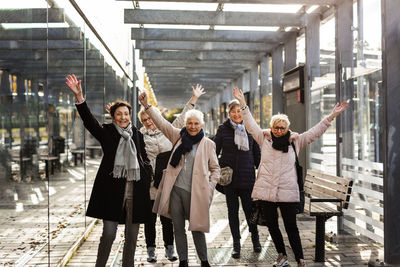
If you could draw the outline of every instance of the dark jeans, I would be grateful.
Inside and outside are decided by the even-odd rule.
[[[283,255],[287,255],[286,253],[285,246],[281,232],[279,228],[278,219],[278,214],[277,209],[279,206],[287,235],[294,254],[297,262],[301,259],[304,259],[301,241],[298,230],[296,220],[296,208],[299,203],[287,202],[273,202],[263,201],[267,215],[267,225],[271,236],[275,246],[278,253],[282,253]]]
[[[237,189],[233,188],[225,187],[225,193],[228,210],[228,214],[229,224],[231,232],[233,239],[241,239],[240,233],[239,214],[238,216],[239,208],[239,196],[242,204],[242,208],[245,214],[246,219],[249,227],[249,230],[253,235],[258,233],[257,225],[249,223],[249,218],[251,211],[251,205],[252,201],[251,197],[252,189]]]
[[[156,247],[156,228],[157,214],[153,212],[152,217],[152,221],[148,223],[145,224],[145,234],[146,244],[147,248],[152,247]],[[173,227],[172,220],[163,216],[160,216],[160,218],[162,226],[164,245],[166,247],[169,245],[173,245],[174,240],[173,233]],[[155,205],[154,204],[154,200],[151,201],[151,206]]]

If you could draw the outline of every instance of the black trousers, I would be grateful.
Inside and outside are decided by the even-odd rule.
[[[155,244],[156,236],[156,228],[157,214],[153,212],[151,222],[146,223],[145,226],[145,236],[146,244],[147,248],[152,247],[156,247],[156,242]],[[160,216],[162,227],[164,246],[166,247],[169,245],[173,245],[174,240],[173,231],[173,227],[172,220],[163,216]],[[154,200],[151,201],[151,206],[155,205],[154,204]]]
[[[233,188],[225,187],[225,193],[228,211],[228,215],[229,223],[230,228],[233,239],[241,239],[240,231],[239,214],[238,216],[239,208],[239,197],[242,204],[242,208],[245,214],[246,219],[249,227],[249,230],[253,235],[258,233],[257,225],[249,223],[249,218],[251,211],[251,207],[252,199],[251,197],[252,189],[237,189]]]
[[[273,202],[263,201],[264,207],[265,207],[264,211],[266,212],[267,224],[270,234],[275,246],[278,253],[282,253],[283,255],[287,255],[286,253],[285,246],[281,232],[279,228],[277,207],[278,208],[279,206],[284,224],[285,229],[296,260],[298,263],[302,259],[304,259],[302,246],[296,220],[296,209],[297,203],[290,202]]]

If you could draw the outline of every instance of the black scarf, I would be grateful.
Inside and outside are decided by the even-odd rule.
[[[193,136],[191,136],[187,131],[185,126],[180,132],[182,142],[177,148],[173,154],[170,163],[173,167],[176,167],[179,163],[181,159],[181,156],[186,153],[191,151],[193,145],[201,141],[201,140],[204,136],[204,133],[203,128],[197,135]]]
[[[272,146],[274,149],[284,151],[282,152],[286,153],[288,152],[288,148],[290,144],[289,141],[290,135],[290,131],[289,131],[283,136],[279,137],[275,137],[271,131],[272,141],[273,141]]]

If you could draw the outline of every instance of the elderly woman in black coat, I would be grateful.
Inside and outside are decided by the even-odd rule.
[[[242,117],[240,113],[240,106],[238,100],[232,100],[228,105],[228,109],[229,119],[219,126],[217,133],[214,138],[216,145],[216,152],[218,156],[222,152],[219,162],[221,168],[228,166],[233,169],[232,182],[224,188],[228,210],[229,225],[233,239],[233,247],[232,258],[239,258],[241,249],[240,240],[239,218],[238,214],[239,208],[239,198],[241,199],[242,207],[245,214],[252,240],[254,252],[258,253],[261,252],[261,246],[259,240],[258,230],[256,225],[249,223],[249,218],[251,211],[251,195],[255,179],[255,168],[260,164],[260,148],[251,135],[246,130],[244,126]]]
[[[111,247],[116,235],[117,227],[119,223],[125,224],[125,242],[123,253],[122,266],[134,266],[134,257],[138,232],[140,223],[148,222],[151,217],[151,210],[149,190],[152,171],[148,160],[142,134],[131,123],[131,107],[128,102],[118,101],[111,106],[110,111],[113,123],[100,125],[91,112],[83,96],[81,84],[74,75],[68,75],[66,83],[76,97],[77,101],[76,106],[86,129],[100,142],[104,155],[95,179],[86,215],[103,220],[103,230],[98,249],[96,267],[105,266],[110,253]]]

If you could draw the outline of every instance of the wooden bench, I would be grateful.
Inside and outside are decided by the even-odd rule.
[[[316,226],[315,241],[316,245],[315,252],[315,262],[325,262],[325,224],[326,220],[334,216],[343,216],[343,209],[347,209],[349,204],[353,181],[346,178],[344,178],[326,174],[320,171],[309,169],[304,183],[305,201],[304,213],[305,213],[311,216],[316,216]]]

